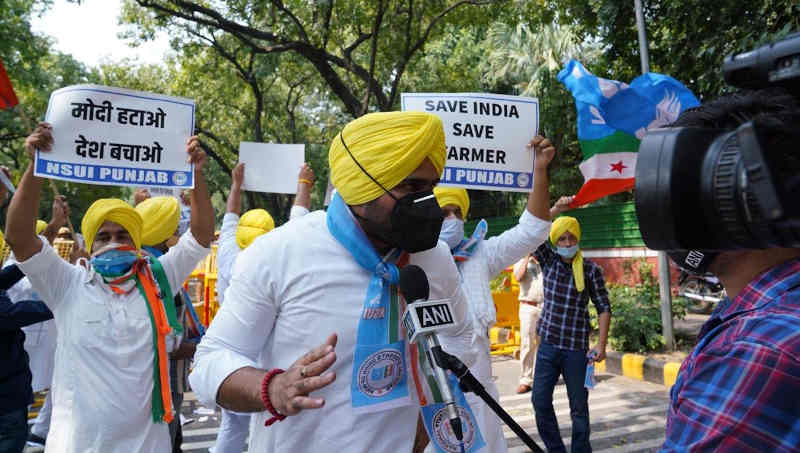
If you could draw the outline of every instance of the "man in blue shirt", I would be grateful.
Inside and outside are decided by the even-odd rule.
[[[43,302],[26,300],[12,303],[4,291],[25,276],[14,264],[0,270],[0,451],[8,453],[19,453],[23,451],[28,437],[27,417],[29,404],[33,403],[32,378],[28,356],[24,349],[25,335],[21,327],[52,319],[53,315]]]

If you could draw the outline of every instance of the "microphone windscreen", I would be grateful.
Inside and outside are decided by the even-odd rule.
[[[399,270],[399,276],[398,289],[404,296],[408,304],[418,300],[428,300],[430,291],[427,277],[423,269],[416,265],[411,264],[404,267]]]

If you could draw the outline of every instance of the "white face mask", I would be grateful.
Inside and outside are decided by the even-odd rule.
[[[440,234],[439,239],[447,244],[452,251],[464,238],[464,221],[459,219],[456,217],[448,217],[443,222]]]

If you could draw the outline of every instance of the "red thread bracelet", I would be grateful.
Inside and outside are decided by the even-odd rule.
[[[286,418],[286,416],[277,412],[270,401],[268,389],[269,383],[273,377],[286,371],[282,369],[276,368],[267,372],[262,381],[261,396],[262,401],[266,410],[274,416],[265,422],[265,427],[267,427]]]

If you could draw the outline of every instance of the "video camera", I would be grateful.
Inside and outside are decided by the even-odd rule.
[[[642,236],[648,248],[667,251],[680,267],[693,272],[705,272],[716,251],[747,248],[800,247],[800,174],[788,181],[775,179],[779,164],[764,151],[767,137],[762,127],[749,120],[734,130],[691,128],[666,128],[649,131],[640,143],[635,174],[635,205]],[[780,86],[800,100],[800,32],[743,54],[727,56],[722,67],[726,82],[738,88],[755,89]],[[800,154],[800,142],[792,144],[795,149],[786,151]]]

